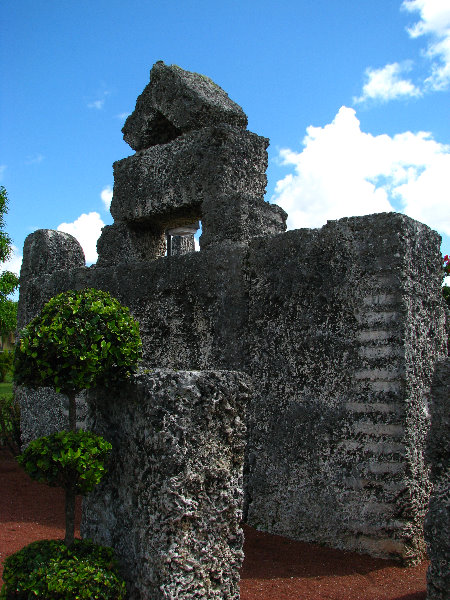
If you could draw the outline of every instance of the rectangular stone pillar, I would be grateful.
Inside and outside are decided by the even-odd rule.
[[[241,528],[243,489],[242,474],[245,427],[245,409],[250,389],[246,376],[236,372],[152,370],[112,393],[102,390],[91,393],[89,400],[88,428],[103,436],[113,444],[112,458],[105,479],[83,502],[82,536],[116,549],[131,600],[182,598],[237,600],[239,596],[239,570],[243,557],[243,534]]]

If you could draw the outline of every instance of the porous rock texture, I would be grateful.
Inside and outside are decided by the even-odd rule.
[[[68,429],[68,398],[64,394],[56,393],[53,388],[46,387],[33,390],[24,386],[18,386],[15,390],[15,397],[21,408],[21,418],[20,422],[22,451],[34,439]],[[85,422],[87,411],[85,392],[81,392],[76,398],[77,429],[85,429]]]
[[[237,130],[227,125],[222,125],[188,133],[165,145],[155,146],[114,163],[114,191],[110,211],[116,221],[150,221],[158,219],[162,220],[172,213],[183,208],[194,210],[206,199],[212,200],[217,195],[238,192],[263,197],[266,185],[267,149],[268,140],[245,130]],[[191,221],[196,220],[196,215],[192,214]],[[245,161],[248,156],[252,157],[252,161]]]
[[[448,600],[450,592],[450,444],[450,358],[437,364],[431,392],[430,412],[431,416],[431,426],[427,437],[426,458],[431,468],[431,481],[433,485],[427,516],[425,522],[425,536],[430,564],[427,574],[427,600]]]
[[[235,600],[239,599],[239,571],[243,558],[243,534],[240,526],[243,496],[242,479],[245,439],[245,409],[249,399],[250,387],[245,375],[231,372],[151,370],[137,376],[113,395],[108,391],[99,390],[90,393],[87,426],[114,444],[107,475],[83,503],[82,535],[115,548],[127,586],[130,600],[184,598]]]
[[[441,290],[442,272],[439,236],[428,227],[401,214],[389,213],[335,220],[318,230],[307,229],[285,232],[286,214],[278,207],[263,202],[267,141],[220,116],[214,122],[202,120],[166,140],[157,139],[128,159],[116,163],[112,210],[115,220],[98,241],[99,262],[90,269],[76,264],[64,271],[31,274],[20,283],[19,322],[25,325],[51,296],[64,290],[92,287],[109,291],[129,308],[140,324],[145,367],[191,370],[234,370],[248,373],[255,388],[248,405],[248,427],[245,471],[246,517],[250,524],[262,530],[413,563],[422,557],[424,549],[422,526],[430,489],[428,471],[422,455],[428,425],[427,400],[435,363],[446,356],[445,315]],[[202,219],[201,252],[164,257],[164,229],[187,224]],[[135,108],[145,121],[145,102]]]
[[[85,260],[84,253],[78,241],[74,237],[67,233],[46,229],[41,229],[36,231],[33,235],[26,238],[24,245],[23,256],[23,260],[21,268],[21,278],[24,282],[30,277],[34,277],[39,274],[50,273],[56,270],[66,270],[78,266],[85,266]]]
[[[136,151],[142,150],[154,145],[165,144],[182,133],[222,123],[226,123],[235,127],[245,128],[247,124],[247,117],[241,107],[231,100],[224,90],[207,77],[184,70],[175,65],[165,65],[162,61],[158,61],[151,70],[149,83],[137,100],[135,110],[127,119],[122,130],[126,142]]]
[[[424,551],[422,528],[430,487],[423,459],[423,447],[428,424],[426,403],[435,361],[445,353],[444,326],[439,259],[439,236],[427,227],[400,214],[382,214],[330,222],[320,230],[300,230],[251,242],[249,257],[249,371],[253,376],[255,391],[249,415],[247,484],[247,521],[255,527],[297,539],[324,543],[385,557],[394,556],[409,564],[420,559]]]

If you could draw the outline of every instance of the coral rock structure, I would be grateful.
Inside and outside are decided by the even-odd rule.
[[[431,425],[427,440],[426,457],[431,467],[431,479],[433,486],[429,507],[425,523],[425,535],[430,563],[427,574],[427,600],[446,600],[450,592],[450,439],[450,358],[437,364],[432,387],[431,416]]]
[[[244,473],[245,519],[260,530],[414,563],[424,555],[422,527],[430,490],[429,472],[422,455],[428,426],[427,399],[436,362],[446,356],[445,315],[441,290],[442,275],[439,234],[402,214],[388,213],[330,221],[323,228],[285,231],[286,215],[282,209],[264,201],[268,140],[246,130],[247,119],[241,108],[208,78],[156,62],[149,82],[124,126],[124,137],[137,153],[114,164],[113,225],[104,228],[98,243],[99,261],[92,267],[81,266],[76,251],[69,262],[66,250],[48,251],[55,232],[37,232],[26,239],[23,265],[35,265],[40,243],[45,259],[36,271],[25,266],[21,278],[19,325],[24,326],[50,297],[63,290],[91,287],[107,290],[128,307],[140,323],[145,368],[245,372],[252,382],[253,391],[247,402],[246,456]],[[193,252],[192,237],[181,243],[175,233],[201,220],[200,252]],[[174,232],[174,255],[166,256],[166,238]],[[27,418],[26,439],[32,439],[35,416]],[[203,586],[199,597],[216,597]],[[112,437],[122,435],[119,418]],[[29,401],[24,410],[33,411]]]
[[[133,381],[119,389],[113,398],[102,390],[91,393],[89,427],[113,442],[113,452],[108,469],[108,476],[83,502],[82,534],[100,543],[114,547],[121,560],[121,567],[128,584],[128,598],[135,599],[200,598],[234,600],[239,598],[239,570],[243,557],[243,535],[241,527],[243,491],[242,474],[245,440],[245,410],[250,390],[247,379],[243,374],[230,372],[153,370],[136,377]]]

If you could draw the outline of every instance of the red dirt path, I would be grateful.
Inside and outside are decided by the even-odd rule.
[[[393,562],[376,559],[354,553],[337,551],[316,545],[297,542],[278,536],[260,533],[244,525],[246,539],[244,548],[245,558],[241,574],[241,600],[426,600],[426,560],[416,567],[402,568]],[[31,542],[39,539],[60,538],[64,537],[64,501],[62,491],[32,481],[6,452],[0,448],[0,577],[5,557]],[[79,527],[80,510],[78,506],[78,523]]]

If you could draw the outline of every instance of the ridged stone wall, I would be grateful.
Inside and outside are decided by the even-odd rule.
[[[440,290],[441,274],[437,266],[440,238],[430,229],[401,215],[387,214],[331,221],[320,230],[300,230],[252,242],[249,255],[249,367],[256,389],[249,417],[247,481],[247,521],[256,528],[298,539],[314,541],[386,557],[395,555],[407,563],[417,561],[424,553],[422,529],[430,488],[423,452],[428,423],[427,401],[436,358],[444,355],[444,315]]]

